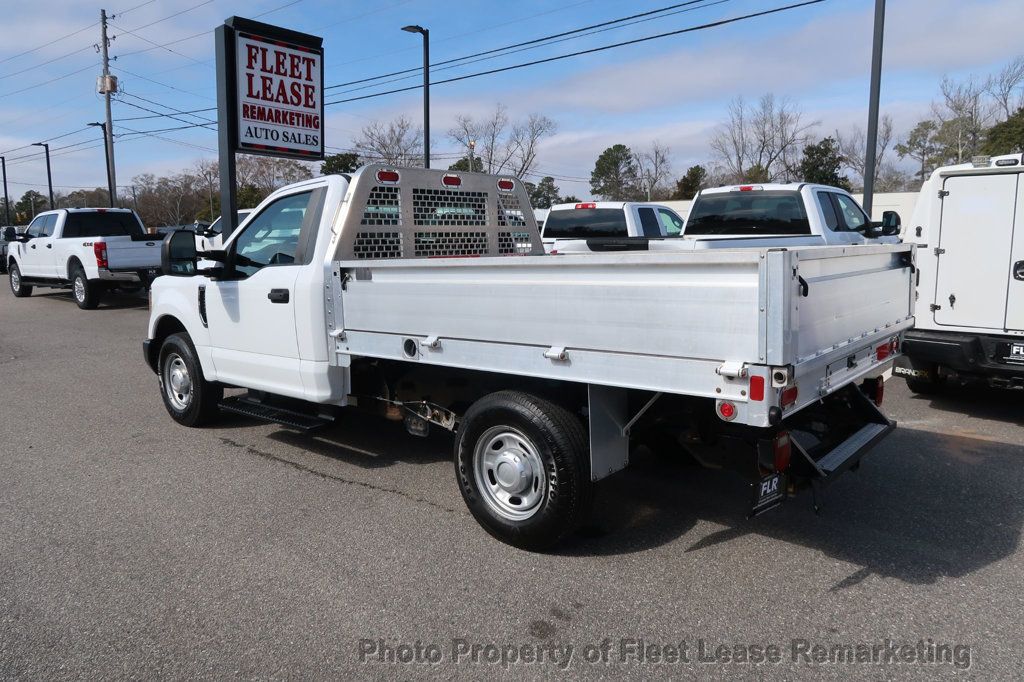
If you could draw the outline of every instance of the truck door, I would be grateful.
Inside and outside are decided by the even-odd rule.
[[[1014,174],[954,176],[945,179],[940,222],[937,263],[934,319],[938,325],[967,327],[1002,331],[1005,323],[1010,261],[1009,255],[1013,234],[1014,213],[1017,202],[1018,175]]]
[[[1008,279],[1008,292],[1006,306],[1006,314],[1005,327],[1008,331],[1024,332],[1024,175],[1018,174],[1013,177],[1018,178],[1017,199],[1011,251],[1010,256],[1010,269]]]
[[[305,188],[281,197],[266,206],[236,234],[226,247],[235,259],[239,279],[211,282],[207,285],[206,304],[213,360],[219,379],[223,382],[294,397],[302,397],[302,391],[295,311],[296,297],[315,293],[296,291],[294,286],[300,269],[311,260],[314,247],[319,211],[311,210],[314,203],[323,201],[324,191]]]
[[[54,277],[53,258],[53,233],[58,215],[58,213],[41,215],[35,218],[30,225],[25,234],[30,237],[21,247],[21,271],[23,276],[45,278]]]

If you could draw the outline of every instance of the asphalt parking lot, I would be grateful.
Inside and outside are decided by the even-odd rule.
[[[976,389],[933,400],[912,397],[899,380],[889,382],[885,408],[901,425],[861,466],[825,492],[823,514],[815,516],[805,495],[758,519],[744,519],[745,487],[730,475],[644,458],[600,487],[593,523],[554,553],[542,555],[515,550],[489,538],[467,513],[454,483],[448,437],[438,433],[423,441],[407,435],[401,426],[357,415],[311,437],[232,416],[216,428],[188,431],[166,416],[154,376],[140,358],[148,311],[143,298],[112,297],[96,311],[80,311],[66,293],[41,293],[16,301],[2,278],[0,311],[0,678],[169,677],[533,676],[547,673],[594,676],[626,672],[639,677],[754,674],[761,676],[1011,678],[1024,667],[1020,623],[1024,605],[1024,395]],[[956,662],[811,662],[792,653],[802,645],[959,646]],[[722,664],[705,660],[720,647],[779,646],[780,662]],[[635,640],[666,649],[684,642],[687,661],[637,660]],[[544,667],[525,659],[544,656]]]

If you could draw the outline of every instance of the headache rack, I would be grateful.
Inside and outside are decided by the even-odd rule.
[[[346,216],[336,257],[342,260],[365,260],[533,255],[544,255],[543,247],[524,183],[516,177],[371,165],[363,168],[353,175],[350,196],[351,205]]]

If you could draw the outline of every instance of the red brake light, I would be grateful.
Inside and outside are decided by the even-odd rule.
[[[388,170],[379,170],[376,174],[376,178],[379,183],[391,184],[398,183],[400,178],[398,171]]]
[[[727,401],[723,401],[718,404],[717,410],[720,417],[727,421],[732,421],[736,416],[736,406],[732,403]]]
[[[760,401],[764,400],[765,390],[765,380],[763,376],[750,376],[749,387],[749,398],[753,401]]]
[[[876,348],[876,357],[879,362],[888,358],[892,350],[891,343],[887,341],[887,343],[880,345]]]
[[[575,206],[576,209],[596,209],[596,203],[577,203]]]
[[[776,434],[773,444],[773,449],[775,472],[785,471],[789,467],[791,458],[792,446],[791,438],[788,431],[783,431]]]
[[[798,390],[797,386],[792,386],[783,390],[780,395],[780,406],[785,407],[789,405],[795,404],[798,396]]]
[[[515,184],[513,180],[504,178],[498,180],[497,185],[499,190],[508,192],[514,190]]]
[[[452,174],[445,174],[442,178],[442,184],[446,186],[453,187],[457,187],[461,186],[461,179],[459,176]]]
[[[108,265],[106,246],[104,242],[93,242],[93,249],[96,260],[97,268],[106,268]]]

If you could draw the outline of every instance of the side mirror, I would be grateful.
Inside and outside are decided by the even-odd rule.
[[[5,241],[9,242],[13,242],[17,240],[18,236],[16,228],[12,226],[7,226],[3,231],[3,237]]]
[[[194,276],[197,271],[197,255],[194,232],[185,230],[176,230],[163,239],[161,251],[161,271],[163,275],[178,276]]]
[[[901,224],[901,220],[899,214],[895,211],[890,210],[883,213],[881,224],[881,231],[883,236],[894,236],[900,234]]]

